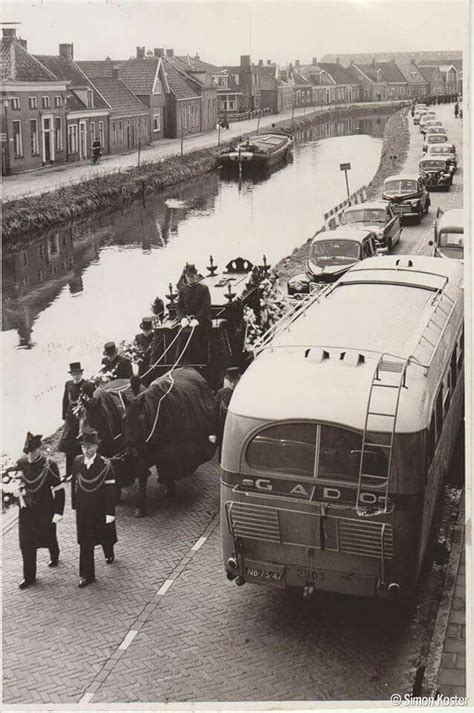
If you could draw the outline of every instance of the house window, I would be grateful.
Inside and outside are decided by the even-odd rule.
[[[73,124],[68,126],[68,149],[70,154],[76,153],[78,150],[78,129],[77,124]]]
[[[124,138],[123,123],[122,121],[119,121],[118,127],[118,131],[119,141],[122,143]]]
[[[43,109],[48,108],[50,108],[50,97],[48,96],[43,96],[42,99],[42,105]]]
[[[144,138],[147,138],[148,135],[147,120],[148,119],[144,118],[143,123],[144,131],[144,135],[143,133]]]
[[[55,96],[55,108],[61,108],[63,104],[63,100],[62,96]]]
[[[55,137],[55,147],[57,151],[63,150],[63,145],[62,122],[62,117],[55,117],[54,127]]]
[[[115,120],[112,124],[112,129],[113,143],[116,143],[117,141],[117,126]]]
[[[104,123],[103,121],[99,121],[99,140],[102,148],[103,146],[104,148],[104,143],[105,139],[104,134]]]
[[[223,110],[226,111],[232,111],[236,109],[236,95],[229,95],[225,97],[223,97]]]
[[[228,78],[226,75],[222,75],[217,77],[217,83],[219,87],[223,88],[227,88],[228,86]]]
[[[94,106],[94,101],[93,92],[91,89],[87,89],[87,107],[89,108],[93,108]]]
[[[161,131],[161,109],[158,108],[153,110],[153,132],[156,132]]]
[[[38,107],[38,101],[37,97],[29,97],[29,108],[32,109],[37,109]]]
[[[22,132],[21,121],[12,121],[13,131],[14,155],[16,158],[23,157],[23,149]]]
[[[90,122],[90,131],[91,145],[94,141],[95,139],[95,122]]]
[[[12,109],[17,110],[21,109],[21,106],[19,97],[12,97],[10,101],[11,107]]]
[[[39,155],[39,148],[38,127],[38,123],[36,119],[30,120],[30,124],[31,146],[31,155]]]

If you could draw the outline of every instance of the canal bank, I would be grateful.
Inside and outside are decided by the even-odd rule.
[[[219,152],[216,146],[210,147],[179,156],[147,162],[140,166],[96,176],[40,195],[5,201],[3,208],[3,228],[4,244],[18,244],[23,236],[32,230],[40,230],[72,220],[99,210],[106,210],[113,206],[121,206],[140,198],[144,200],[153,193],[162,191],[167,187],[202,176],[217,168]],[[270,117],[277,128],[295,133],[313,125],[345,118],[384,113],[389,115],[404,105],[403,101],[383,104],[356,105],[319,109],[305,115],[280,120]],[[221,142],[220,149],[228,148],[230,141]],[[240,132],[243,139],[255,131]]]

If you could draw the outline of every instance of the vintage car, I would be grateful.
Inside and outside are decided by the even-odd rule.
[[[442,156],[447,158],[450,169],[453,174],[457,168],[457,163],[456,152],[454,144],[450,143],[444,143],[442,144],[433,144],[427,147],[426,156],[430,156],[437,157]]]
[[[356,263],[367,258],[377,255],[377,247],[375,233],[371,230],[346,226],[342,226],[333,231],[323,231],[316,234],[311,241],[307,261],[307,272],[296,275],[289,280],[287,287],[289,295],[301,295],[306,294],[316,287],[318,282],[331,282],[337,279]]]
[[[449,191],[453,180],[453,175],[448,164],[447,158],[440,156],[425,157],[419,161],[419,170],[420,176],[424,184],[428,191],[435,189]]]
[[[423,114],[421,118],[420,117],[419,126],[420,132],[422,132],[425,123],[429,122],[428,121],[436,119],[436,113],[432,111],[428,111]]]
[[[394,212],[391,204],[384,201],[372,201],[348,207],[344,212],[340,222],[340,226],[348,226],[372,230],[375,236],[377,245],[377,250],[379,254],[385,254],[390,252],[392,248],[400,239],[401,230],[400,219]]]
[[[438,120],[434,119],[430,119],[430,120],[424,122],[421,131],[422,134],[426,134],[427,130],[433,128],[437,127],[442,128],[443,126],[442,122]]]
[[[422,216],[428,212],[431,201],[429,194],[422,181],[418,175],[410,174],[401,174],[388,177],[384,183],[382,198],[389,201],[395,214],[403,218],[416,218],[418,223],[421,221]]]
[[[447,130],[442,126],[427,126],[425,129],[424,134],[425,138],[430,135],[439,134],[443,134],[447,135]]]
[[[437,218],[434,228],[434,240],[429,241],[429,245],[433,246],[433,256],[438,257],[463,260],[464,256],[464,214],[463,209],[451,209],[444,212],[438,207]]]
[[[423,152],[427,151],[428,146],[436,144],[446,143],[448,140],[447,133],[433,134],[430,133],[425,136],[423,146]]]
[[[421,117],[425,115],[427,112],[427,108],[425,107],[423,108],[415,108],[414,117],[413,116],[413,121],[415,125],[419,125]]]

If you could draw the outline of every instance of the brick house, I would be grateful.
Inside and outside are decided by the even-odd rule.
[[[150,108],[141,102],[119,77],[120,66],[108,60],[101,62],[77,61],[78,66],[107,105],[109,112],[109,137],[107,152],[111,154],[123,153],[151,143],[150,120]]]
[[[239,86],[239,73],[231,66],[226,68],[217,68],[213,75],[213,79],[216,85],[217,105],[218,117],[222,118],[226,116],[230,116],[242,112],[242,92]]]
[[[241,55],[240,60],[240,65],[238,69],[239,79],[238,83],[242,94],[242,111],[252,111],[260,109],[261,103],[261,97],[259,79],[256,66],[251,63],[250,55]]]
[[[353,77],[354,81],[359,81],[360,87],[360,99],[363,101],[368,101],[372,102],[385,100],[388,92],[388,83],[382,69],[371,64],[359,64],[351,60],[350,66],[345,68],[346,73]]]
[[[149,107],[151,134],[151,140],[154,141],[163,138],[164,132],[165,92],[160,76],[161,62],[160,49],[155,49],[153,53],[145,53],[144,47],[137,47],[137,58],[128,60],[122,63],[119,68],[119,78],[145,106]]]
[[[442,96],[445,92],[445,83],[443,75],[439,69],[439,66],[417,66],[420,72],[428,83],[428,94],[432,96]]]
[[[218,118],[218,86],[215,78],[215,74],[218,69],[215,65],[202,61],[197,53],[194,57],[187,56],[180,56],[176,58],[184,72],[201,84],[201,132],[215,129]]]
[[[74,61],[73,56],[73,44],[59,44],[59,56],[35,55],[36,59],[59,78],[69,82],[69,91],[66,104],[67,134],[67,161],[85,160],[91,158],[92,143],[97,137],[100,141],[103,153],[108,153],[109,137],[109,107],[104,100]]]
[[[429,62],[418,64],[420,70],[424,74],[425,68],[433,67],[437,68],[438,72],[436,72],[436,78],[439,88],[441,88],[441,81],[442,79],[443,86],[442,91],[436,93],[439,95],[449,95],[458,93],[459,85],[458,70],[454,64]]]
[[[160,78],[163,84],[165,92],[164,136],[171,138],[183,137],[189,134],[199,133],[201,129],[201,93],[202,87],[201,83],[191,77],[180,68],[180,63],[176,61],[173,50],[168,49],[162,59]]]
[[[359,100],[360,96],[361,83],[357,78],[346,72],[346,69],[341,65],[339,61],[334,62],[320,62],[316,65],[333,81],[333,87],[331,91],[331,103],[349,103]]]
[[[261,98],[261,108],[269,109],[273,113],[287,112],[292,110],[294,101],[294,88],[291,82],[284,80],[281,76],[277,65],[268,60],[265,66],[263,60],[259,60],[257,71],[259,78]]]
[[[417,66],[414,59],[409,62],[404,62],[398,59],[396,62],[398,68],[405,78],[407,82],[407,96],[413,98],[427,96],[429,93],[429,82],[420,71]]]
[[[375,68],[379,68],[382,70],[387,82],[387,99],[402,99],[408,96],[408,82],[398,67],[394,60],[375,62],[375,59],[372,64]]]
[[[4,27],[1,48],[2,104],[1,122],[2,144],[2,174],[6,175],[53,164],[62,163],[67,160],[66,139],[66,99],[70,82],[58,78],[27,51],[27,44],[25,40],[17,38],[15,29]]]

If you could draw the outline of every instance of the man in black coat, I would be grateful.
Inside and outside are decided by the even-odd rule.
[[[187,263],[184,272],[186,282],[179,290],[177,305],[177,316],[181,323],[181,327],[185,330],[179,337],[176,358],[182,354],[190,336],[189,332],[186,328],[190,327],[194,329],[192,337],[180,361],[195,364],[208,364],[208,347],[209,333],[211,326],[211,299],[208,287],[200,282],[198,273],[194,265]]]
[[[80,426],[78,410],[81,396],[84,394],[84,391],[93,390],[93,384],[83,378],[83,371],[80,362],[72,362],[70,366],[69,372],[72,378],[65,383],[62,405],[62,417],[65,422],[63,431],[59,446],[59,451],[66,453],[66,479],[69,480],[72,474],[72,468],[75,457],[81,453],[79,441],[79,430]]]
[[[215,420],[217,429],[217,441],[219,448],[219,460],[220,462],[222,451],[222,445],[225,422],[230,401],[234,390],[240,378],[240,373],[238,367],[228,367],[224,373],[223,386],[217,391],[215,396],[216,402],[216,416]]]
[[[135,342],[139,350],[143,360],[140,362],[139,373],[140,376],[146,372],[150,365],[150,356],[153,338],[154,337],[153,320],[151,317],[143,317],[143,318],[140,324],[141,333],[135,336]]]
[[[19,537],[23,563],[23,578],[18,587],[23,590],[36,582],[36,552],[38,548],[48,548],[50,553],[49,567],[55,567],[58,563],[60,549],[57,541],[56,524],[62,520],[65,501],[65,493],[57,464],[53,461],[44,457],[41,451],[41,435],[34,435],[28,432],[23,450],[27,457],[18,460],[17,469],[22,472],[20,487]]]
[[[105,342],[102,363],[103,365],[101,371],[104,373],[110,373],[113,379],[129,378],[133,375],[133,371],[131,363],[127,358],[119,354],[116,346],[114,342]]]
[[[77,538],[80,549],[79,574],[79,587],[84,587],[95,581],[94,547],[101,544],[107,564],[114,563],[114,545],[117,541],[115,522],[115,476],[111,462],[98,454],[99,438],[96,431],[86,431],[81,439],[82,456],[78,456],[74,462],[71,492],[72,508],[76,510]]]

